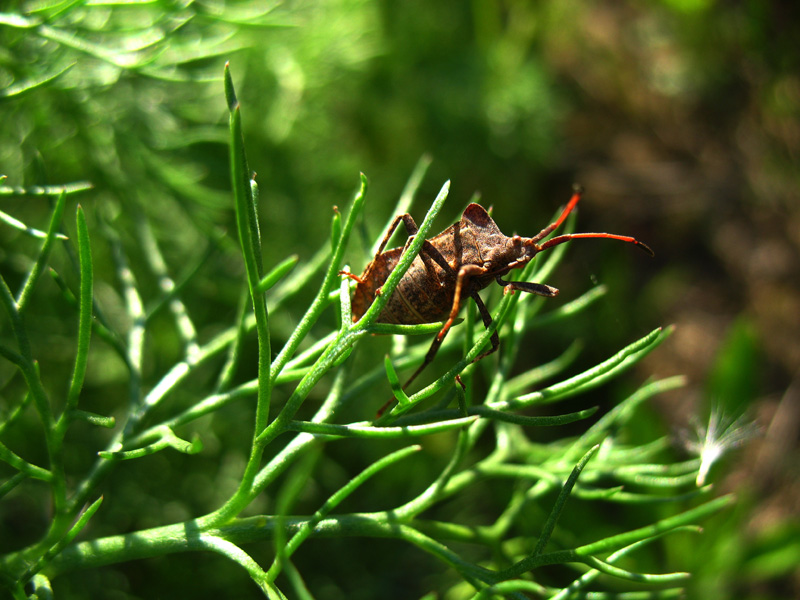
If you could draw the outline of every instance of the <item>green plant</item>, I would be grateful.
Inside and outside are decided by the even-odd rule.
[[[0,559],[1,582],[17,598],[49,596],[53,579],[76,570],[177,553],[210,551],[238,564],[268,597],[313,597],[307,577],[292,558],[315,538],[388,538],[408,544],[446,564],[458,578],[443,582],[454,596],[578,598],[604,574],[609,597],[629,597],[613,580],[631,582],[661,598],[679,597],[685,573],[644,574],[629,558],[666,533],[697,532],[696,522],[731,502],[727,496],[658,518],[653,507],[706,494],[709,488],[693,489],[700,461],[663,462],[664,439],[635,442],[627,434],[641,404],[657,393],[680,386],[681,378],[649,381],[576,436],[536,443],[531,432],[581,421],[597,413],[595,408],[554,415],[519,414],[525,409],[539,410],[598,387],[631,367],[668,338],[670,330],[656,329],[595,367],[533,392],[528,390],[568,367],[578,350],[573,346],[548,365],[511,376],[525,331],[564,319],[591,306],[604,292],[602,286],[561,307],[539,315],[547,302],[524,294],[505,295],[493,308],[494,327],[484,332],[471,312],[446,342],[437,361],[453,365],[430,385],[407,397],[400,389],[395,369],[418,364],[429,344],[416,344],[382,362],[355,366],[354,349],[372,334],[432,334],[441,325],[391,326],[372,323],[426,238],[447,197],[450,185],[443,186],[379,299],[356,324],[350,318],[350,281],[338,274],[366,198],[366,177],[345,214],[334,212],[330,238],[309,265],[288,276],[298,260],[290,259],[269,270],[262,264],[262,245],[273,223],[257,223],[258,190],[247,164],[238,102],[226,68],[225,87],[230,113],[231,174],[238,235],[245,266],[247,297],[233,324],[203,341],[182,301],[182,287],[174,285],[150,225],[143,220],[141,230],[146,261],[164,284],[155,305],[168,308],[183,347],[183,356],[146,392],[141,383],[145,340],[155,324],[112,230],[102,231],[112,244],[131,329],[124,336],[113,329],[93,295],[95,287],[89,226],[80,207],[76,219],[78,293],[63,289],[78,314],[74,364],[63,402],[42,379],[48,365],[38,361],[30,345],[28,303],[52,251],[69,243],[58,234],[67,194],[59,195],[38,254],[16,296],[3,278],[0,294],[11,333],[4,334],[0,353],[23,376],[24,392],[10,385],[0,437],[31,422],[22,418],[32,404],[47,453],[42,467],[0,444],[0,456],[13,471],[0,490],[6,498],[29,486],[47,489],[54,514],[40,540],[9,550]],[[180,434],[207,417],[249,399],[254,401],[249,453],[235,488],[217,508],[197,518],[76,541],[103,512],[102,482],[126,463],[169,449],[197,457],[202,448],[200,436],[188,441]],[[64,459],[68,428],[77,421],[114,428],[114,420],[78,408],[92,344],[107,343],[126,364],[130,402],[107,447],[85,472],[68,472]],[[418,453],[422,446],[408,443],[444,433],[449,456],[419,491],[399,497],[391,508],[339,512],[373,478],[380,478]],[[309,482],[319,478],[319,458],[344,439],[355,439],[376,456],[332,489],[319,481],[314,513],[304,516],[294,510]],[[484,488],[489,480],[514,481],[500,511],[482,525],[447,515],[446,503]],[[303,316],[276,354],[271,340],[270,316],[287,310],[323,269],[323,280]],[[624,531],[609,528],[593,505],[643,506],[652,523]],[[176,400],[191,378],[214,369],[217,376],[204,395],[184,405]],[[369,413],[382,404],[387,376],[399,404],[377,422],[347,419],[348,412]],[[519,275],[527,280],[545,280],[565,253],[562,245],[542,262],[534,261]],[[257,342],[257,377],[236,385],[253,331]],[[495,327],[501,331],[502,355],[474,364],[470,362],[486,345]],[[396,210],[405,212],[429,163],[421,161]],[[559,518],[574,499],[588,502],[587,514],[567,524]],[[274,549],[267,562],[256,560],[244,546]],[[274,505],[268,512],[245,516],[267,494]],[[551,575],[548,566],[579,565],[567,578]],[[309,397],[319,388],[328,388],[320,405],[309,411]],[[475,376],[480,370],[489,385],[484,397],[477,396]],[[324,324],[329,311],[338,315],[336,328]],[[464,544],[475,548],[461,553],[453,548]],[[387,440],[400,447],[386,450]],[[461,347],[462,359],[451,358]]]

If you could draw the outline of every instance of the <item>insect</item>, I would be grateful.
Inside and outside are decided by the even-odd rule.
[[[404,390],[431,363],[464,303],[470,298],[476,303],[485,327],[490,328],[493,319],[477,292],[495,282],[504,286],[504,294],[520,291],[551,297],[559,293],[558,289],[542,283],[504,281],[503,276],[513,269],[522,268],[540,252],[571,240],[585,238],[607,238],[634,244],[652,256],[653,252],[648,246],[632,237],[606,233],[580,233],[564,234],[541,242],[562,224],[581,199],[582,189],[576,185],[573,195],[557,219],[533,237],[505,236],[482,206],[472,203],[465,209],[460,220],[436,236],[425,241],[420,252],[395,289],[376,321],[381,323],[410,324],[444,322],[419,367],[403,385]],[[344,273],[357,282],[352,301],[353,321],[360,319],[381,292],[381,288],[396,265],[405,247],[383,250],[401,221],[409,237],[408,245],[419,230],[411,215],[407,213],[398,216],[393,220],[374,257],[360,276]],[[499,337],[496,330],[491,337],[491,347],[476,358],[474,363],[499,349]]]

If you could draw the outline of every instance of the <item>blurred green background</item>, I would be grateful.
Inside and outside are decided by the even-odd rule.
[[[692,594],[698,598],[800,598],[797,487],[800,343],[800,6],[796,2],[685,0],[634,2],[550,0],[453,2],[332,0],[287,2],[267,9],[258,2],[10,3],[0,17],[0,174],[8,175],[0,208],[29,225],[44,229],[51,201],[30,186],[90,181],[94,188],[73,196],[86,208],[92,230],[116,229],[145,293],[157,284],[141,264],[136,219],[151,221],[174,277],[205,260],[183,298],[206,338],[235,316],[243,270],[237,250],[228,175],[227,116],[220,74],[229,60],[242,107],[249,161],[260,185],[262,226],[268,266],[295,252],[306,262],[328,239],[333,205],[346,206],[363,171],[371,181],[363,231],[348,260],[356,273],[364,266],[367,246],[378,236],[410,172],[424,153],[434,159],[413,212],[418,221],[446,178],[453,182],[443,230],[476,191],[505,233],[535,234],[568,198],[573,181],[586,187],[577,229],[635,235],[656,250],[654,261],[622,244],[598,241],[577,242],[550,283],[561,289],[558,305],[603,282],[610,291],[594,311],[529,341],[528,364],[549,361],[578,336],[587,344],[581,360],[591,365],[658,325],[677,324],[675,336],[645,361],[634,378],[687,374],[689,386],[657,400],[649,427],[679,432],[713,400],[735,412],[746,409],[766,433],[733,458],[720,488],[739,490],[742,500],[736,512],[708,524],[709,536],[671,548],[682,568],[697,572]],[[152,580],[166,596],[218,597],[221,590],[196,589],[179,574],[204,562],[225,581],[242,575],[216,558],[189,555],[72,577],[63,584],[75,598],[81,589],[126,589],[108,597],[153,597]],[[164,496],[165,480],[147,522],[129,519],[122,507],[103,535],[192,516],[216,499],[200,480]],[[40,287],[31,312],[37,315],[38,355],[68,370],[73,325]],[[120,364],[110,351],[95,343],[85,395],[88,409],[113,415],[125,393]],[[38,243],[3,225],[0,229],[0,270],[15,290]],[[96,297],[123,329],[109,246],[95,233]],[[147,367],[154,380],[179,357],[180,349],[166,318],[163,332],[150,339]],[[418,592],[442,570],[387,542],[384,559],[419,575]],[[4,518],[3,551],[33,540],[13,538],[13,521],[41,519],[45,508],[20,498]],[[157,457],[172,466],[133,466],[146,478],[177,471],[185,457]],[[273,349],[290,330],[300,311],[275,321]],[[373,591],[383,584],[359,564],[351,577]],[[339,540],[320,542],[305,568],[341,547]],[[329,597],[362,597],[340,581],[331,581]],[[237,438],[236,419],[250,427],[246,407],[231,416],[229,437]],[[3,363],[0,381],[12,391],[19,385]],[[600,401],[618,398],[627,385],[620,381]],[[79,431],[95,449],[104,433]],[[92,458],[76,452],[72,465],[78,470]],[[130,489],[131,498],[155,502],[146,491]],[[209,463],[220,460],[206,439]],[[185,494],[198,498],[196,508],[184,504]],[[58,366],[44,376],[59,382]],[[10,336],[4,319],[0,335]]]

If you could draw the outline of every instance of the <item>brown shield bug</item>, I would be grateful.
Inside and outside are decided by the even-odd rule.
[[[486,328],[491,325],[492,319],[478,292],[496,281],[508,294],[518,290],[549,297],[558,295],[558,289],[542,283],[505,281],[502,277],[513,269],[522,268],[540,252],[571,240],[585,238],[607,238],[634,244],[653,256],[653,251],[645,244],[632,237],[606,233],[582,233],[564,234],[541,242],[561,225],[580,200],[582,189],[576,185],[574,194],[557,219],[533,237],[505,236],[482,206],[472,203],[465,210],[460,220],[439,234],[425,241],[419,254],[414,260],[376,320],[381,323],[406,324],[445,322],[433,341],[421,365],[404,384],[404,389],[430,364],[467,298],[474,299]],[[375,256],[360,276],[343,272],[357,282],[352,300],[353,321],[360,319],[376,298],[387,278],[399,261],[403,248],[383,250],[395,230],[402,221],[409,237],[416,235],[418,228],[410,214],[395,217],[383,239]],[[477,357],[476,361],[496,351],[500,344],[496,330],[491,337],[491,348]]]

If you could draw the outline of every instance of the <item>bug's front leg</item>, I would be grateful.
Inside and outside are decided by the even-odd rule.
[[[471,277],[484,273],[485,268],[475,265],[464,265],[459,270],[456,276],[456,281],[453,302],[450,313],[447,320],[439,332],[434,339],[421,365],[403,385],[403,390],[416,379],[416,378],[433,360],[449,330],[452,326],[459,312],[462,305],[461,298],[462,290]],[[489,321],[491,324],[491,319],[489,316]],[[488,310],[485,315],[488,316]],[[497,342],[499,346],[499,337]]]
[[[529,282],[509,282],[504,280],[499,276],[495,279],[500,285],[504,286],[504,293],[513,293],[517,290],[535,294],[547,297],[554,297],[558,295],[559,291],[558,289],[545,284]]]
[[[482,320],[487,330],[493,322],[493,321],[487,308],[476,291],[470,295],[475,302],[481,315]],[[475,363],[498,350],[500,344],[498,331],[496,329],[492,334],[490,339],[491,343],[491,347],[475,358],[472,362]]]

